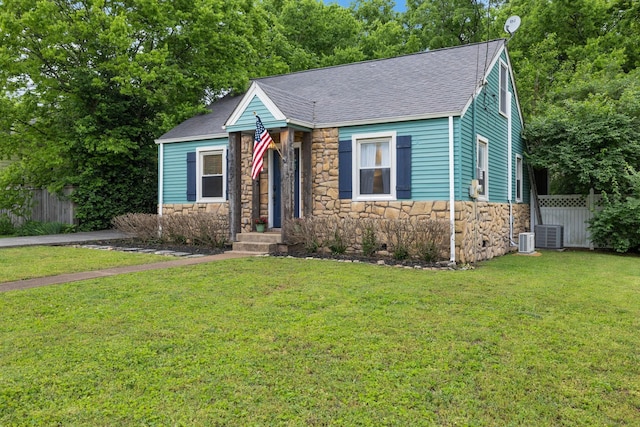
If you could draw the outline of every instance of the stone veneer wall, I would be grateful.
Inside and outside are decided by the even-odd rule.
[[[518,245],[518,233],[528,232],[530,228],[530,206],[526,204],[512,204],[513,222],[513,242],[510,242],[509,206],[507,203],[465,202],[457,201],[455,205],[455,219],[456,261],[464,263],[473,262],[490,259],[496,256],[501,256],[516,248],[510,244]]]
[[[210,213],[218,215],[228,216],[229,212],[228,202],[221,203],[199,203],[177,204],[163,204],[162,214],[165,215],[184,214],[184,215],[192,213]]]

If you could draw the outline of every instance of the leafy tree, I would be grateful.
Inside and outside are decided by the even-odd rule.
[[[350,61],[353,55],[352,46],[357,44],[356,38],[360,26],[349,10],[336,4],[327,5],[320,0],[278,0],[270,7],[278,13],[276,27],[286,41],[285,45],[294,53],[288,56],[290,68],[294,71],[307,69],[325,65],[333,65],[339,62],[334,58],[341,58],[345,61]],[[348,56],[343,53],[351,51]]]
[[[386,58],[420,51],[420,41],[416,35],[410,35],[402,21],[402,15],[394,11],[395,2],[391,0],[358,0],[353,3],[351,8],[355,17],[362,25],[358,43],[364,57],[368,59]]]
[[[487,31],[487,10],[483,1],[477,0],[407,0],[406,21],[411,33],[420,40],[421,46],[431,49],[435,49],[472,43],[486,40],[489,35]]]
[[[193,114],[204,99],[213,99],[221,92],[243,88],[249,76],[278,63],[259,51],[267,27],[252,15],[259,12],[250,2],[238,0],[163,1],[129,0],[3,0],[0,4],[0,81],[4,82],[0,96],[0,155],[15,161],[17,165],[3,172],[0,196],[24,184],[58,190],[69,184],[77,187],[73,197],[78,204],[78,218],[84,228],[106,227],[113,216],[131,211],[149,212],[156,209],[156,170],[154,138],[181,120]],[[17,181],[16,168],[21,171],[21,182]]]

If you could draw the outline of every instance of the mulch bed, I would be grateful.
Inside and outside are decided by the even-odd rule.
[[[355,254],[308,253],[297,251],[286,253],[271,253],[270,256],[277,257],[291,257],[304,259],[309,258],[325,260],[331,260],[343,262],[350,262],[365,263],[390,266],[402,268],[425,269],[459,269],[460,266],[451,265],[449,261],[431,262],[415,259],[397,260],[389,256],[377,256],[367,257],[363,255]],[[206,246],[142,241],[137,239],[120,239],[116,240],[109,240],[85,242],[84,244],[96,245],[117,248],[129,248],[152,249],[159,251],[166,251],[181,252],[193,254],[210,255],[220,254],[226,251],[231,250],[230,246],[223,248],[215,248]]]
[[[294,252],[290,253],[276,253],[270,254],[271,256],[304,258],[310,258],[324,260],[331,260],[343,262],[352,262],[382,265],[404,268],[425,269],[458,269],[455,264],[451,264],[449,261],[429,262],[418,259],[413,259],[397,260],[389,256],[377,256],[367,257],[363,255],[353,254],[310,253],[300,252]]]

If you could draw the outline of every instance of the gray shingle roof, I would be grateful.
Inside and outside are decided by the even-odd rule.
[[[394,58],[369,61],[262,78],[254,80],[286,116],[293,121],[312,123],[317,127],[335,126],[340,124],[404,120],[409,117],[423,117],[461,113],[473,95],[491,63],[504,44],[504,40],[496,40],[488,42],[424,52]],[[242,97],[219,100],[212,107],[212,113],[188,120],[161,137],[161,140],[201,134],[224,132],[221,127],[226,121]],[[236,104],[228,109],[231,103]]]
[[[188,140],[188,138],[197,139],[206,139],[214,137],[219,137],[226,134],[223,127],[229,117],[242,98],[242,96],[226,96],[207,106],[208,113],[201,114],[188,119],[161,136],[159,140]]]

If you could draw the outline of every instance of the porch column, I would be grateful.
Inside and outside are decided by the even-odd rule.
[[[228,162],[228,183],[229,215],[230,241],[236,241],[236,235],[241,232],[241,132],[230,132],[229,137]]]
[[[290,226],[290,222],[294,217],[295,197],[294,199],[295,183],[295,161],[294,138],[294,130],[289,128],[285,128],[280,131],[281,149],[283,156],[281,179],[282,224],[282,236],[284,243],[288,242],[291,234]]]

